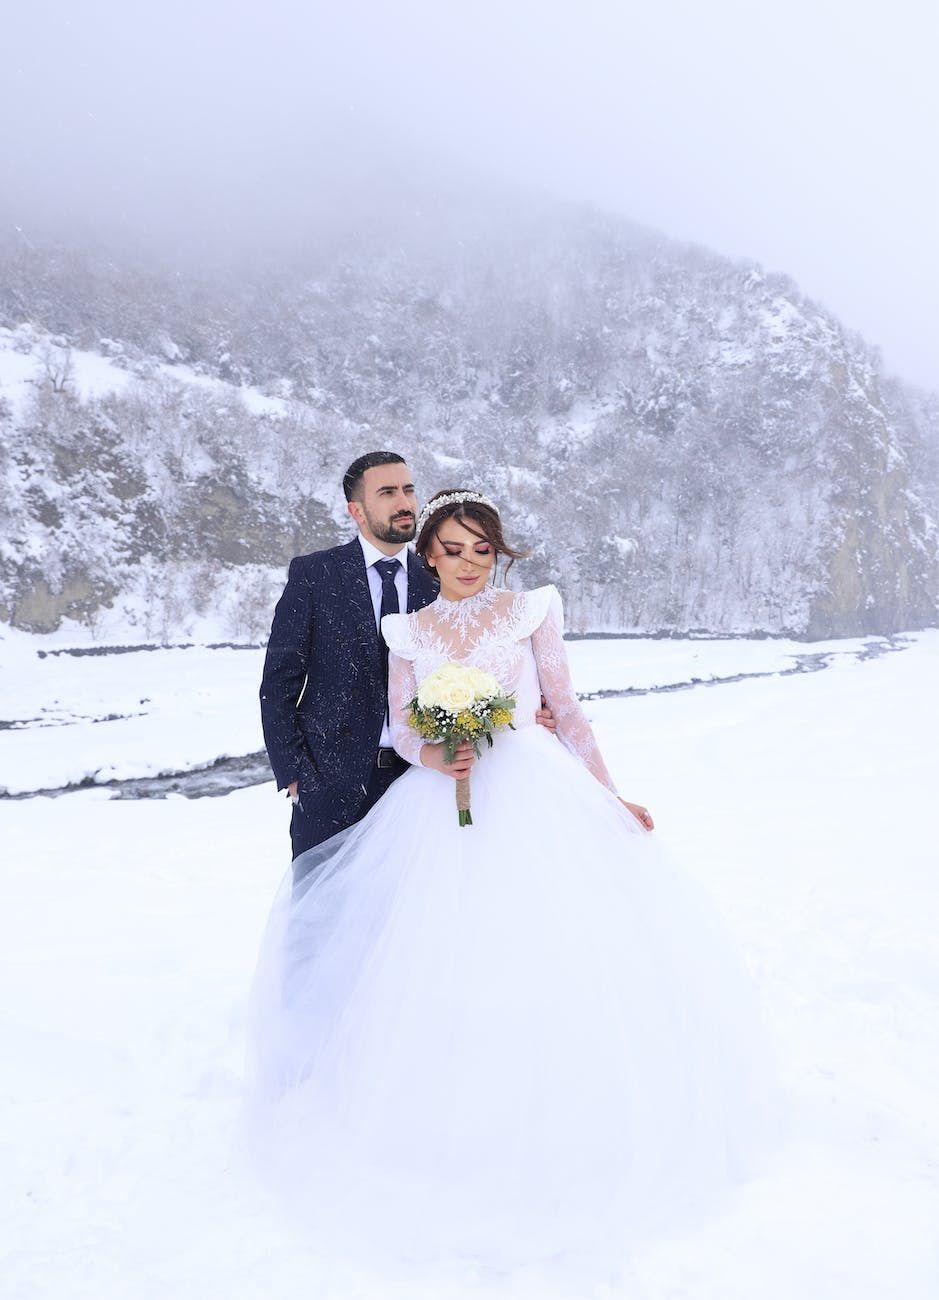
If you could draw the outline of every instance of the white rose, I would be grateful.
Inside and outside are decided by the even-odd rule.
[[[502,691],[501,685],[494,676],[482,670],[472,668],[468,670],[470,677],[469,679],[476,699],[487,699],[501,695]]]
[[[419,705],[424,708],[435,707],[447,707],[444,697],[447,689],[455,683],[464,679],[465,673],[460,665],[447,663],[430,673],[420,684],[417,695]]]
[[[423,708],[440,707],[452,713],[457,713],[470,707],[479,700],[486,700],[503,694],[501,685],[494,676],[479,669],[450,662],[442,665],[427,676],[420,684],[417,695],[419,706]]]
[[[436,707],[439,703],[438,695],[439,693],[439,684],[428,679],[421,683],[417,693],[417,699],[419,707],[425,709]]]
[[[452,681],[441,688],[439,704],[449,712],[456,714],[468,708],[474,702],[475,694],[472,685],[467,682]]]

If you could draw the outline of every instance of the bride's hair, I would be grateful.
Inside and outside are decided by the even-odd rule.
[[[500,516],[495,506],[483,500],[460,499],[480,495],[469,489],[448,488],[436,493],[428,502],[422,514],[426,516],[415,541],[415,551],[429,571],[434,571],[427,561],[427,554],[440,526],[447,520],[453,519],[473,534],[491,544],[497,557],[504,556],[510,557],[505,571],[506,575],[516,559],[528,557],[531,552],[511,547],[504,538]],[[433,504],[439,500],[439,508]]]

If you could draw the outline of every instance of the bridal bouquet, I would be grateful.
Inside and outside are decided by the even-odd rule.
[[[446,762],[453,763],[457,745],[467,741],[472,744],[477,757],[481,756],[480,741],[483,736],[492,747],[492,732],[506,726],[513,730],[512,717],[515,706],[514,697],[505,695],[496,677],[481,670],[451,662],[442,665],[423,679],[409,705],[409,725],[425,740],[442,742]],[[456,798],[460,827],[472,824],[470,808],[470,779],[468,775],[456,781]]]

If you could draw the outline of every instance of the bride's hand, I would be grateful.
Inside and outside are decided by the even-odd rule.
[[[623,806],[627,808],[639,822],[645,830],[650,831],[654,829],[654,822],[647,809],[643,806],[631,803],[621,798],[619,800]]]
[[[468,742],[463,742],[456,747],[455,756],[453,763],[445,762],[442,744],[426,744],[422,746],[420,757],[421,765],[438,771],[457,779],[468,775],[475,761],[475,755],[472,744]]]

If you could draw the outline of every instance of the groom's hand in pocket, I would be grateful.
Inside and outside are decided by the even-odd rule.
[[[430,768],[457,779],[468,775],[475,761],[475,754],[472,746],[468,741],[457,745],[453,763],[446,763],[442,744],[426,744],[422,747],[420,757],[422,766]]]

